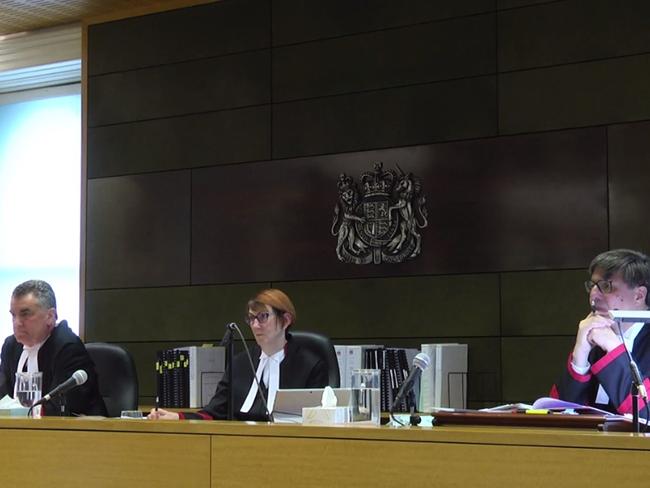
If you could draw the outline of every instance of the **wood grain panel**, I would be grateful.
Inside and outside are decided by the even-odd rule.
[[[270,102],[270,51],[266,50],[187,62],[179,65],[174,64],[126,72],[115,73],[92,77],[88,81],[88,127],[188,114],[263,104]]]
[[[503,74],[499,75],[499,133],[505,134],[635,121],[650,118],[650,97],[646,96],[650,78],[650,55],[641,55],[541,69]]]
[[[192,197],[192,284],[391,276],[498,271],[507,270],[580,268],[607,245],[605,134],[603,129],[593,129],[337,155],[194,170]],[[399,167],[420,177],[429,213],[429,227],[423,230],[423,250],[419,257],[401,264],[362,266],[338,262],[335,252],[336,242],[330,233],[334,207],[338,199],[336,182],[340,173],[351,175],[358,181],[363,171],[371,171],[373,161],[384,161],[386,169]]]
[[[650,50],[650,30],[646,21],[650,16],[650,3],[644,0],[630,0],[623,5],[617,0],[571,0],[560,2],[552,2],[532,8],[517,9],[499,13],[498,25],[499,69],[505,71],[558,64],[573,63],[587,60],[645,53]]]
[[[482,487],[509,486],[544,486],[549,484],[563,488],[572,488],[577,478],[588,485],[597,485],[603,481],[602,474],[595,466],[608,465],[607,475],[614,482],[618,479],[628,479],[627,474],[646,458],[646,452],[524,446],[515,444],[498,446],[481,444],[475,441],[467,443],[453,442],[448,443],[388,442],[368,440],[310,439],[267,437],[228,437],[228,442],[217,441],[212,444],[212,466],[224,476],[213,480],[212,486],[247,487],[252,485],[318,487],[325,483],[344,486],[367,487],[385,486],[384,481],[404,478],[404,468],[408,465],[408,481],[414,486],[467,486]],[[390,462],[381,462],[377,457],[378,452],[390,452]],[[285,469],[286,459],[302,469]],[[244,480],[240,472],[248,474]],[[255,470],[248,469],[252,465],[257,466]],[[325,452],[327,462],[322,461]]]
[[[502,357],[502,373],[503,403],[517,402],[532,403],[538,398],[548,396],[551,388],[565,367],[568,356],[575,342],[575,334],[570,336],[522,337],[503,337],[501,349]]]
[[[225,163],[268,159],[270,155],[270,106],[262,106],[179,117],[93,128],[88,129],[88,177],[92,178],[175,169],[180,169]]]
[[[495,135],[496,131],[496,87],[494,77],[480,77],[431,84],[279,104],[275,105],[273,115],[273,158],[281,158],[378,148]]]
[[[612,248],[624,247],[641,250],[646,253],[650,252],[650,230],[647,224],[647,203],[648,183],[650,179],[650,122],[613,126],[608,128],[609,173],[610,235]]]
[[[585,270],[567,270],[565,271],[538,271],[501,274],[501,294],[502,314],[501,333],[506,336],[519,335],[546,335],[575,334],[578,322],[584,318],[589,311],[588,297],[582,284],[589,276]],[[588,266],[590,260],[584,264]]]
[[[275,49],[273,56],[273,101],[282,101],[435,81],[445,79],[490,74],[496,72],[495,41],[495,14],[487,14],[435,23],[419,24],[403,28],[317,42],[306,43]]]
[[[270,35],[270,0],[228,0],[199,6],[93,25],[89,26],[88,45],[90,54],[88,68],[91,75],[120,71],[181,61],[222,55],[237,52],[268,47]]]
[[[368,8],[369,4],[362,0],[319,0],[307,2],[300,0],[273,0],[273,44],[285,44],[302,42],[315,39],[344,36],[357,33],[377,30],[484,12],[494,11],[494,0],[465,0],[461,2],[446,0],[411,0],[406,3],[396,0],[373,0],[372,8]]]
[[[210,438],[206,436],[196,436],[165,434],[148,435],[114,432],[69,431],[63,435],[57,430],[2,429],[3,441],[0,445],[0,458],[13,461],[3,463],[2,473],[4,486],[19,486],[25,484],[26,477],[33,477],[29,484],[36,487],[51,486],[113,488],[117,486],[133,486],[158,488],[162,486],[209,486],[211,473],[210,466]],[[46,456],[38,456],[38,470],[48,476],[35,476],[34,446],[51,446]]]
[[[189,284],[190,242],[190,173],[187,171],[89,180],[87,186],[86,271],[86,289],[143,286],[157,286]]]

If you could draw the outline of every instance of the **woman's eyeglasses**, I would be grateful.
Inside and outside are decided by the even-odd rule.
[[[245,321],[249,326],[252,325],[255,320],[257,320],[259,324],[265,324],[268,320],[271,315],[273,315],[272,313],[267,311],[263,311],[256,314],[249,314],[245,317]]]

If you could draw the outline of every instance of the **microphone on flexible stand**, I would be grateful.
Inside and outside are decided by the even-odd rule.
[[[256,374],[256,369],[253,363],[251,355],[245,339],[240,329],[236,323],[232,323],[227,327],[231,328],[237,332],[243,344],[248,360],[251,369],[253,373],[253,378],[257,386],[257,395],[261,400],[263,404],[266,414],[267,418],[269,422],[274,422],[273,413],[269,409],[266,400],[262,391],[261,386]],[[230,383],[230,387],[231,395],[233,388],[232,383]]]
[[[389,411],[391,418],[403,426],[403,424],[393,417],[394,411],[400,403],[406,394],[412,390],[415,382],[419,377],[423,371],[429,367],[431,360],[428,354],[422,352],[417,354],[413,360],[413,366],[407,378],[401,386],[391,405],[390,412]]]
[[[650,418],[650,407],[648,404],[648,395],[639,369],[625,343],[624,337],[622,333],[621,322],[647,322],[650,318],[650,311],[646,310],[640,311],[633,311],[612,310],[608,313],[617,325],[618,334],[622,342],[628,358],[630,371],[632,378],[632,392],[631,390],[632,402],[633,425],[635,433],[640,431],[638,400],[639,395],[645,401],[646,411],[646,423]]]
[[[28,412],[28,416],[35,407],[43,404],[55,398],[66,394],[70,390],[85,383],[88,378],[86,371],[82,370],[76,370],[68,380],[60,384],[32,405]]]
[[[233,388],[234,342],[233,329],[237,327],[235,323],[231,323],[226,325],[226,331],[219,345],[226,347],[226,368],[228,372],[228,384],[230,385],[228,399],[227,420],[234,420],[234,392]]]

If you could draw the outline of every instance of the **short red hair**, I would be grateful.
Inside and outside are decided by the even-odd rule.
[[[249,300],[247,305],[249,310],[256,312],[265,310],[267,305],[273,308],[274,311],[277,315],[281,316],[286,313],[290,314],[291,318],[291,323],[294,324],[297,318],[295,308],[290,298],[282,291],[278,289],[266,289],[261,291],[254,297]]]

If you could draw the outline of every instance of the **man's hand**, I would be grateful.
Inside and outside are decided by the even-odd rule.
[[[607,353],[619,346],[622,342],[620,338],[614,330],[615,324],[609,327],[599,327],[592,329],[588,336],[589,342],[598,346]]]
[[[598,346],[606,352],[610,351],[621,344],[621,340],[614,331],[615,322],[609,318],[592,312],[579,323],[572,359],[576,366],[584,367],[588,366],[588,357],[589,353],[594,346]]]

